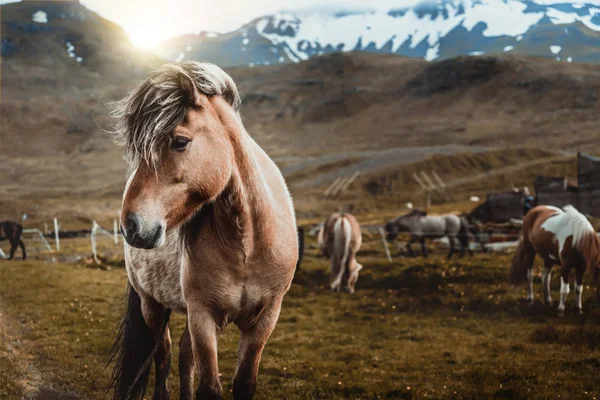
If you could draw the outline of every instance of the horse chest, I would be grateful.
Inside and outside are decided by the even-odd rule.
[[[126,247],[126,262],[129,279],[135,289],[139,293],[144,294],[152,298],[164,306],[173,310],[184,311],[186,307],[181,287],[181,255],[176,246],[164,246],[166,247],[154,250],[142,250]]]

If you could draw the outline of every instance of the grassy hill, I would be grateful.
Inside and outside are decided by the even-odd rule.
[[[350,202],[363,202],[365,207],[395,207],[416,192],[410,171],[435,168],[442,177],[453,180],[467,174],[495,173],[483,185],[473,180],[454,187],[457,192],[471,193],[528,182],[529,178],[549,169],[560,175],[570,174],[570,163],[557,164],[555,158],[576,150],[597,151],[596,135],[600,88],[600,71],[593,65],[557,62],[547,59],[506,55],[456,58],[433,63],[392,55],[365,53],[335,53],[294,64],[229,69],[243,96],[242,114],[248,131],[282,168],[301,212],[334,207],[317,196],[340,175],[361,171],[361,178],[349,189]],[[134,50],[121,28],[88,10],[76,1],[26,1],[2,6],[1,132],[0,137],[0,200],[4,218],[18,218],[24,211],[41,220],[55,214],[77,215],[84,220],[115,214],[119,206],[127,166],[106,132],[111,123],[106,104],[121,97],[162,60]],[[387,201],[371,202],[364,186],[369,179],[394,181]],[[33,14],[42,10],[47,16],[46,24],[33,21]],[[522,165],[523,169],[505,169],[512,165]]]

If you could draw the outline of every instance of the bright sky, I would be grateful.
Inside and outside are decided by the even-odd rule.
[[[376,9],[387,9],[409,5],[420,2],[417,0],[270,0],[140,0],[81,0],[82,4],[104,17],[117,23],[125,29],[133,43],[140,47],[150,48],[160,42],[179,35],[202,31],[227,32],[235,29],[257,17],[270,13],[283,10],[312,9],[332,10]],[[540,3],[559,2],[556,0],[535,0]],[[14,2],[14,0],[0,0],[0,3]],[[571,0],[561,0],[562,3],[575,2]],[[598,0],[582,0],[590,3]]]

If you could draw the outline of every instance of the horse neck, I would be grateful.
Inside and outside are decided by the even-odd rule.
[[[246,252],[253,244],[253,240],[258,230],[266,224],[270,216],[269,207],[265,199],[268,195],[267,188],[259,168],[254,149],[256,145],[240,123],[236,130],[230,133],[234,150],[234,165],[230,179],[225,189],[215,202],[215,222],[219,225],[231,225],[234,236],[241,240]]]

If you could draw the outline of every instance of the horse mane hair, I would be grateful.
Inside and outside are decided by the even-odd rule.
[[[416,216],[414,215],[423,216],[427,216],[427,212],[423,210],[419,209],[414,209],[409,213],[404,216],[410,217],[408,216]]]
[[[582,214],[571,205],[567,205],[563,209],[565,213],[563,217],[566,224],[568,224],[573,235],[572,242],[574,248],[578,250],[585,259],[591,273],[595,273],[595,270],[600,262],[600,241],[593,227],[585,215]]]
[[[115,120],[113,133],[117,144],[125,149],[125,158],[131,166],[136,165],[141,158],[154,168],[159,156],[160,149],[176,126],[184,121],[188,107],[195,105],[189,103],[194,94],[189,91],[193,90],[208,96],[222,96],[234,110],[238,111],[241,104],[241,99],[237,88],[232,78],[218,66],[208,63],[189,61],[180,64],[167,64],[160,67],[123,99],[112,104],[111,115]]]

